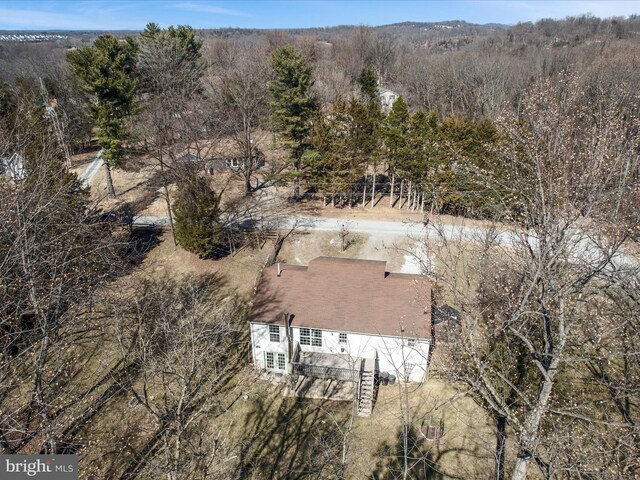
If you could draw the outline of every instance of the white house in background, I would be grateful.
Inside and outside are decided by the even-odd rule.
[[[9,157],[0,157],[0,174],[8,174],[12,180],[20,180],[25,177],[24,164],[24,160],[22,156],[18,153],[14,153]]]
[[[399,97],[397,93],[387,89],[380,86],[378,88],[378,98],[379,98],[382,110],[386,112],[390,111],[392,107],[395,102]]]
[[[421,382],[425,379],[432,341],[431,302],[431,283],[422,275],[390,273],[385,270],[387,262],[324,257],[313,259],[307,266],[277,264],[264,269],[252,308],[250,326],[253,361],[256,369],[287,375],[297,376],[300,381],[310,378],[330,379],[337,382],[349,382],[354,385],[353,392],[357,395],[360,415],[369,415],[372,409],[377,379],[395,377],[400,381]]]

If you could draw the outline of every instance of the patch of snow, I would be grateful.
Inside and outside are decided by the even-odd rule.
[[[412,251],[404,255],[404,262],[400,270],[400,273],[415,274],[421,274],[425,273],[425,269],[428,272],[432,271],[433,263],[431,256],[421,247],[417,246],[412,249]]]

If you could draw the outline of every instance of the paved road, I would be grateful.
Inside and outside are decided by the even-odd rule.
[[[304,229],[320,231],[339,231],[345,224],[350,232],[381,236],[390,239],[422,239],[443,240],[457,242],[484,242],[488,231],[484,228],[461,225],[443,224],[431,224],[426,227],[421,223],[405,221],[389,221],[362,219],[352,219],[319,217],[291,216],[284,219],[281,228],[290,228],[297,222],[300,227]],[[583,232],[575,229],[572,240],[568,245],[570,258],[577,262],[598,262],[601,257],[601,251],[599,247],[597,238],[590,237]],[[496,243],[506,248],[512,248],[523,243],[523,236],[509,231],[497,231],[493,233]],[[147,225],[168,226],[168,217],[158,216],[139,216],[134,219],[134,225]],[[618,267],[623,266],[640,265],[638,259],[629,255],[619,253],[614,256],[613,264]],[[537,248],[537,240],[534,236],[530,235],[525,239],[533,249]]]
[[[82,181],[84,186],[89,186],[99,169],[103,164],[102,155],[102,151],[101,149],[93,160],[87,167],[84,172],[79,175],[79,179]]]
[[[148,226],[169,227],[169,216],[159,216],[141,215],[134,218],[133,224],[139,226]]]

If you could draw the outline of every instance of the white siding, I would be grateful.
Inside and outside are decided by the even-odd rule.
[[[264,352],[282,353],[287,354],[287,344],[284,326],[279,326],[280,340],[279,342],[270,342],[269,325],[263,324],[251,323],[251,337],[254,362],[255,367],[259,369],[266,369]]]
[[[418,382],[423,381],[426,373],[430,346],[430,340],[417,340],[414,346],[409,346],[409,339],[396,337],[347,332],[347,344],[339,344],[339,331],[322,330],[322,347],[300,344],[301,350],[328,353],[341,353],[350,355],[355,358],[377,358],[377,370],[395,375],[399,380],[405,378],[405,366],[409,381]],[[251,323],[251,336],[254,362],[257,369],[265,369],[264,352],[287,353],[285,326],[280,326],[280,342],[271,342],[269,337],[268,324]],[[292,327],[293,344],[300,343],[300,327]]]

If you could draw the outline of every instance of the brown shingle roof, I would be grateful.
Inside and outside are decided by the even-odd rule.
[[[352,332],[423,338],[431,338],[431,283],[423,276],[385,272],[386,262],[380,261],[319,257],[310,262],[308,267],[281,264],[281,276],[277,275],[279,265],[272,265],[263,271],[259,287],[251,312],[252,321],[284,324],[283,312],[287,309],[292,316],[292,326],[298,326]]]

